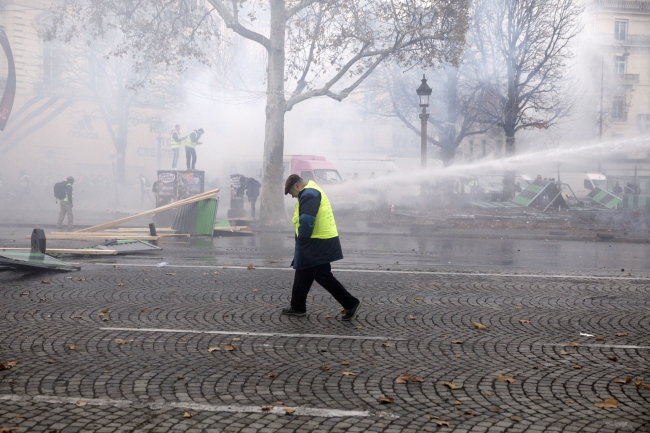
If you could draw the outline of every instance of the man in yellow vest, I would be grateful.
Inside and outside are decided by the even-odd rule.
[[[290,307],[282,310],[283,315],[306,316],[306,302],[307,296],[314,281],[318,283],[324,288],[342,305],[345,310],[342,320],[349,321],[357,316],[360,306],[360,301],[349,293],[339,281],[332,275],[330,263],[343,258],[341,246],[331,205],[327,196],[319,186],[311,180],[307,183],[295,173],[286,178],[285,187],[285,195],[290,193],[293,198],[299,199],[294,208],[293,222],[295,229],[295,247],[292,265],[295,271]]]
[[[197,158],[195,146],[202,143],[198,141],[204,132],[203,128],[199,128],[188,135],[185,141],[186,161],[187,171],[194,170]]]
[[[187,137],[180,137],[180,125],[177,124],[171,132],[170,142],[170,146],[173,152],[173,156],[172,169],[176,169],[179,157],[180,147],[183,141]]]

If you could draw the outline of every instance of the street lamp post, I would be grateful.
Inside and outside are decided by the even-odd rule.
[[[426,169],[427,165],[427,119],[429,118],[429,114],[425,111],[429,104],[429,98],[432,93],[432,89],[427,85],[427,81],[423,73],[423,78],[421,81],[421,85],[417,88],[416,92],[419,98],[419,104],[422,109],[422,111],[419,116],[421,120],[421,169]]]

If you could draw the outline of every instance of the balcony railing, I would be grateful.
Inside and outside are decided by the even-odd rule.
[[[620,83],[627,84],[638,84],[639,82],[639,74],[618,74],[618,80]]]
[[[628,34],[625,40],[623,41],[615,41],[618,43],[633,45],[650,45],[650,35]]]
[[[594,2],[597,7],[608,9],[612,9],[620,11],[641,12],[646,12],[650,13],[650,0],[645,1],[635,0],[597,0]]]

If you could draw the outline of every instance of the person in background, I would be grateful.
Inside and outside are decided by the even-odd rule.
[[[180,137],[180,125],[177,124],[171,132],[170,142],[170,146],[173,152],[172,169],[176,169],[179,157],[180,147],[183,141],[187,137]]]
[[[295,243],[294,258],[291,264],[295,271],[290,307],[282,309],[282,315],[299,316],[305,316],[307,296],[314,281],[321,285],[327,291],[342,305],[345,310],[342,320],[349,321],[357,316],[360,306],[360,301],[348,292],[345,288],[332,274],[330,262],[343,259],[342,250],[330,201],[322,189],[313,181],[306,182],[298,175],[292,174],[285,181],[285,195],[289,194],[298,200],[294,208],[294,215],[292,220],[295,230]]]
[[[252,177],[248,177],[246,183],[246,194],[248,198],[249,202],[251,206],[251,217],[254,218],[256,217],[256,202],[258,198],[260,191],[261,186],[260,182]]]
[[[147,186],[148,182],[146,177],[141,173],[139,176],[139,180],[141,193],[141,204],[143,204],[144,203],[145,197],[148,191]]]
[[[204,132],[202,128],[197,129],[199,130],[195,130],[185,139],[186,162],[187,170],[195,170],[195,166],[197,158],[195,149],[196,145],[203,144],[198,141]]]
[[[65,217],[67,215],[68,230],[72,230],[73,226],[73,189],[74,179],[72,176],[68,176],[66,180],[65,191],[65,196],[60,201],[60,212],[56,227],[58,229],[62,228],[62,224]]]

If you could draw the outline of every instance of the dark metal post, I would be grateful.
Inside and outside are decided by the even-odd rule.
[[[427,165],[427,119],[429,118],[429,114],[426,111],[426,107],[422,107],[422,113],[418,116],[421,120],[421,169],[426,169]]]

